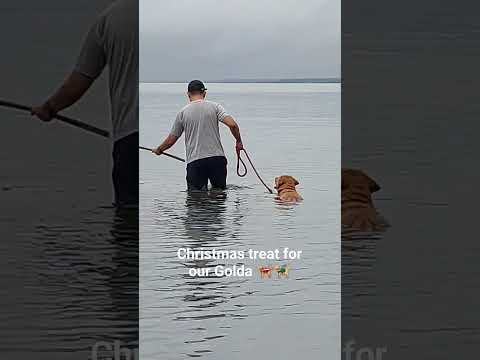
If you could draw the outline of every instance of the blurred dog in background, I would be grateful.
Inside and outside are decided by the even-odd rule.
[[[370,177],[362,171],[359,170],[344,168],[341,173],[341,219],[342,227],[347,227],[353,230],[364,231],[381,231],[389,226],[385,219],[379,214],[374,206],[372,199],[372,194],[380,190],[380,186]]]

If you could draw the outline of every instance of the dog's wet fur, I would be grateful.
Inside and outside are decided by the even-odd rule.
[[[300,183],[293,177],[288,175],[283,175],[275,178],[275,185],[274,187],[277,191],[278,196],[277,199],[287,202],[296,202],[304,200],[296,190],[296,186]]]
[[[342,170],[341,177],[341,220],[342,226],[361,231],[380,231],[385,229],[389,225],[386,221],[377,211],[373,203],[372,194],[380,190],[378,183],[361,170],[351,169],[346,168]]]

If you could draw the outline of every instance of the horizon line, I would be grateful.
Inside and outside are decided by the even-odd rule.
[[[250,78],[228,79],[221,79],[205,80],[204,83],[341,83],[342,80],[341,77],[326,77],[316,78],[311,78]],[[139,83],[188,83],[188,80],[147,80],[145,81],[139,81]]]

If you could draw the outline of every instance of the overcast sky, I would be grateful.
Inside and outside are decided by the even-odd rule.
[[[204,79],[213,80],[240,78],[291,78],[314,77],[340,77],[340,0],[144,0],[140,0],[140,81]]]

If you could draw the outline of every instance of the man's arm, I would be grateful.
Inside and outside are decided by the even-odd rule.
[[[227,126],[228,126],[233,136],[236,140],[236,151],[238,155],[241,150],[243,150],[243,146],[239,127],[235,120],[234,120],[232,116],[228,115],[221,121]]]
[[[90,28],[83,42],[82,47],[73,71],[69,75],[60,88],[43,104],[32,108],[32,115],[37,115],[41,120],[48,121],[52,119],[55,114],[77,102],[85,93],[102,72],[107,64],[107,59],[103,45],[103,41],[100,35],[105,27],[105,17],[101,16]]]
[[[85,93],[90,87],[94,81],[94,79],[86,76],[78,72],[74,71],[68,77],[57,91],[43,104],[39,106],[33,107],[31,113],[44,121],[50,121],[55,114],[77,102]]]
[[[153,149],[153,152],[158,155],[160,155],[165,151],[171,147],[175,144],[179,137],[178,137],[175,135],[171,134],[167,136],[167,138],[155,149]]]

